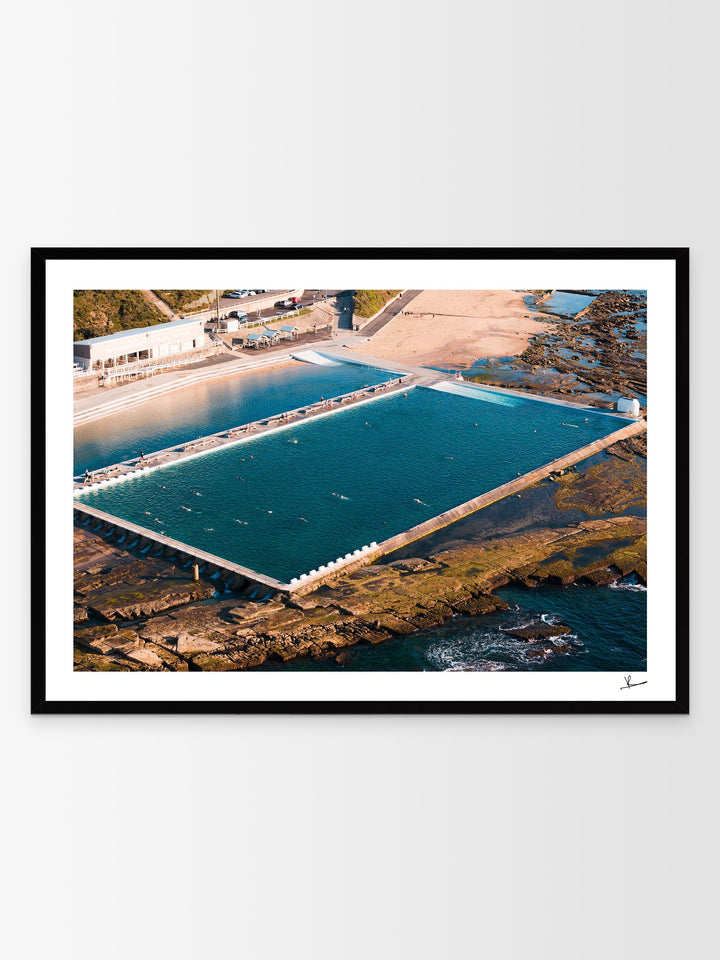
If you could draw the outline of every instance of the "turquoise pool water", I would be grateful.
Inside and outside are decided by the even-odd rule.
[[[141,450],[146,454],[302,406],[319,400],[390,380],[397,375],[390,371],[360,364],[338,362],[328,366],[298,362],[294,364],[254,372],[188,388],[77,428],[74,432],[74,471],[76,475],[139,456]]]
[[[103,489],[85,491],[77,498],[101,510],[286,582],[367,544],[382,541],[547,462],[619,429],[626,421],[621,418],[529,399],[510,397],[474,387],[463,387],[452,393],[417,387],[227,447]]]

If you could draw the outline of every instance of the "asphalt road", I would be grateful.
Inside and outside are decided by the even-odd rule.
[[[362,327],[361,332],[363,336],[372,336],[385,326],[388,322],[400,313],[422,290],[408,290],[400,297],[389,304],[378,317],[366,326]]]
[[[251,319],[265,320],[280,315],[291,315],[296,311],[288,311],[283,308],[271,308],[259,311],[253,310],[252,304],[272,297],[276,303],[287,298],[287,291],[279,290],[240,299],[224,297],[220,301],[220,317],[227,316],[230,311],[242,309],[247,311]],[[316,290],[314,291],[305,291],[300,301],[300,309],[310,307],[314,304],[331,298],[342,292],[337,290]]]

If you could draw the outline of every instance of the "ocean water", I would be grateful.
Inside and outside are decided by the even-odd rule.
[[[205,384],[200,384],[76,428],[74,432],[74,471],[77,476],[86,469],[93,470],[145,454],[287,411],[313,402],[393,379],[397,375],[388,370],[352,363],[339,363],[327,366],[298,362],[292,365],[263,370]]]
[[[284,665],[269,663],[258,669],[268,670],[453,671],[645,671],[647,667],[646,643],[647,595],[646,588],[630,580],[607,588],[577,584],[567,587],[544,586],[536,589],[509,586],[496,592],[510,604],[510,609],[480,617],[456,617],[435,628],[388,640],[376,645],[358,644],[343,651],[341,664],[333,659],[318,661],[307,659]],[[572,629],[570,634],[540,642],[528,642],[508,635],[504,629],[526,625],[540,620],[552,624],[562,624]]]
[[[382,541],[624,426],[625,419],[525,398],[515,398],[472,387],[461,387],[459,394],[418,387],[245,441],[102,489],[83,491],[77,498],[96,508],[286,582],[374,541]]]
[[[569,318],[574,316],[594,301],[595,297],[582,294],[557,292],[541,304],[536,304],[533,297],[525,298],[528,305],[538,312]]]

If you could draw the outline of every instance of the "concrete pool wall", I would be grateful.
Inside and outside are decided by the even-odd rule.
[[[256,438],[270,431],[278,431],[308,420],[323,417],[349,406],[356,406],[411,387],[412,377],[402,376],[397,379],[384,382],[373,386],[357,389],[321,402],[309,404],[246,424],[237,426],[184,443],[156,451],[141,459],[137,458],[110,465],[102,470],[92,471],[102,476],[84,482],[79,474],[75,479],[75,493],[90,490],[95,490],[209,453],[225,447]]]

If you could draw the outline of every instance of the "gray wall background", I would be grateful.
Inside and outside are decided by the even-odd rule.
[[[29,358],[5,354],[3,385],[7,491],[0,709],[2,718],[1,940],[12,960],[50,955],[76,960],[148,958],[509,958],[704,957],[712,952],[714,906],[712,874],[717,855],[717,625],[710,553],[717,524],[702,495],[709,494],[713,453],[699,441],[716,435],[700,391],[713,380],[717,340],[717,70],[715,25],[701,2],[507,2],[489,5],[371,0],[361,5],[274,0],[261,4],[71,0],[14,5],[0,64],[4,97],[2,244],[4,322],[27,344],[30,245],[231,245],[245,243],[368,245],[690,245],[692,249],[693,518],[695,529],[691,598],[693,714],[688,718],[32,718],[28,715],[30,581],[28,540]]]

